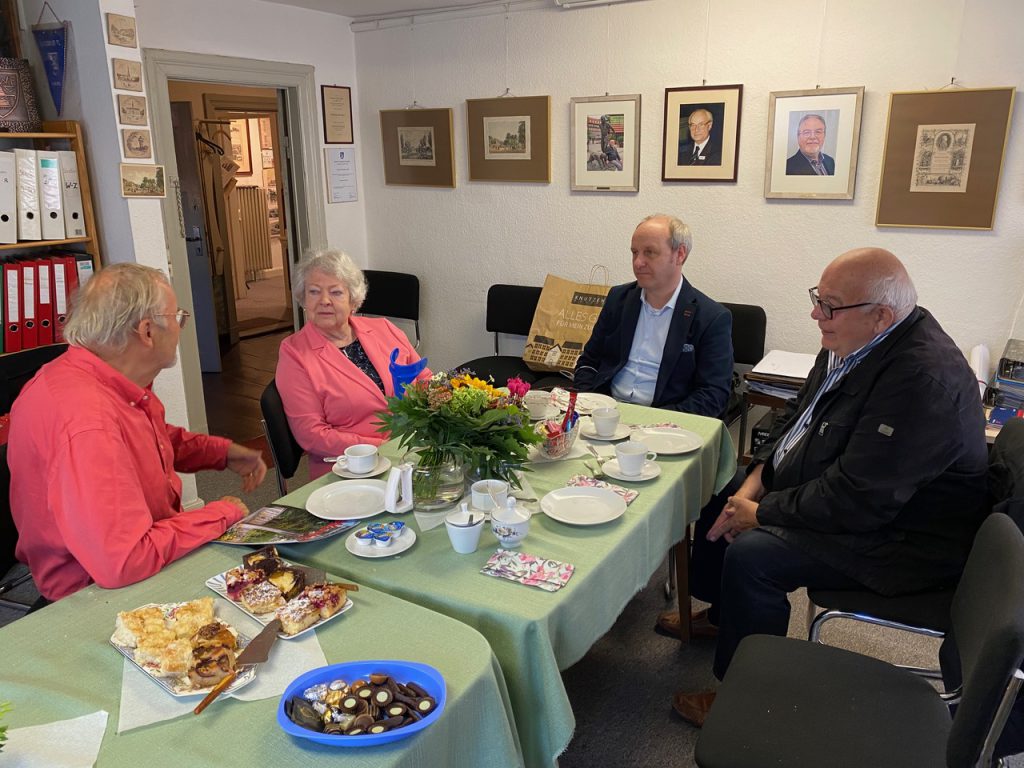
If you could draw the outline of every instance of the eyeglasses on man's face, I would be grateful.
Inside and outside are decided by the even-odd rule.
[[[849,309],[862,307],[877,304],[876,302],[865,302],[835,307],[822,300],[817,291],[817,286],[808,289],[809,296],[812,304],[818,307],[825,319],[831,320],[836,312]]]
[[[798,135],[802,138],[820,138],[824,137],[825,133],[825,129],[803,129],[798,132]]]
[[[179,309],[174,313],[154,313],[153,317],[166,317],[173,316],[175,319],[180,329],[182,329],[186,326],[187,321],[191,314],[187,309]]]

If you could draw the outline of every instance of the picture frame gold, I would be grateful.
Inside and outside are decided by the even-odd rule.
[[[766,150],[764,196],[770,199],[854,199],[864,92],[864,86],[771,92],[769,96],[769,111]],[[817,161],[822,173],[816,172],[809,157]]]
[[[663,148],[662,181],[736,182],[737,178],[740,124],[743,86],[739,84],[666,88],[663,130]],[[691,131],[708,131],[709,135],[691,137]],[[695,118],[691,128],[691,115]]]
[[[572,191],[639,192],[640,156],[641,94],[570,98],[570,187]]]
[[[166,190],[164,166],[160,165],[129,163],[120,163],[120,171],[122,196],[128,198],[166,198]]]
[[[550,95],[549,96],[505,97],[467,100],[469,168],[469,180],[474,181],[497,181],[551,183]]]
[[[1015,90],[1012,86],[986,88],[899,92],[891,92],[875,224],[880,227],[913,227],[988,230],[993,228],[1000,180],[1007,137],[1010,130]],[[943,146],[942,133],[959,135],[954,146]]]
[[[137,42],[136,21],[134,17],[113,13],[106,13],[108,44],[116,46],[131,48],[138,48]]]
[[[119,121],[122,125],[144,126],[148,125],[147,105],[145,96],[118,94],[117,97]]]
[[[449,108],[416,108],[418,109],[380,110],[380,121],[385,183],[391,185],[409,185],[456,188],[453,137],[453,110]]]
[[[142,65],[140,61],[116,58],[112,58],[113,87],[117,90],[143,92],[142,71]]]

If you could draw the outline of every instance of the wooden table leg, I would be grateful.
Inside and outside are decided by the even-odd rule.
[[[683,539],[675,545],[675,558],[677,598],[680,620],[680,641],[687,644],[692,637],[691,622],[691,606],[688,573],[690,546],[690,528],[688,524],[685,529],[685,534]]]

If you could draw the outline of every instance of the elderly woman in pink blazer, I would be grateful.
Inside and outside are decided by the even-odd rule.
[[[347,447],[359,443],[382,444],[388,436],[377,431],[377,412],[386,409],[386,398],[395,394],[389,368],[391,351],[399,349],[397,363],[408,364],[420,360],[406,336],[387,319],[353,316],[366,297],[367,283],[363,274],[346,253],[328,249],[305,257],[293,274],[293,294],[305,312],[306,325],[282,343],[275,378],[293,435],[309,456],[310,476],[314,479],[330,470],[323,458],[342,454]],[[420,377],[430,377],[430,370],[425,370]]]

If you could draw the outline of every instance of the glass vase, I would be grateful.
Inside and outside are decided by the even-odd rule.
[[[428,511],[451,507],[462,498],[464,491],[464,468],[460,461],[453,459],[440,459],[427,452],[414,450],[407,453],[403,461],[413,464],[413,477],[412,481],[414,505],[417,510]]]

